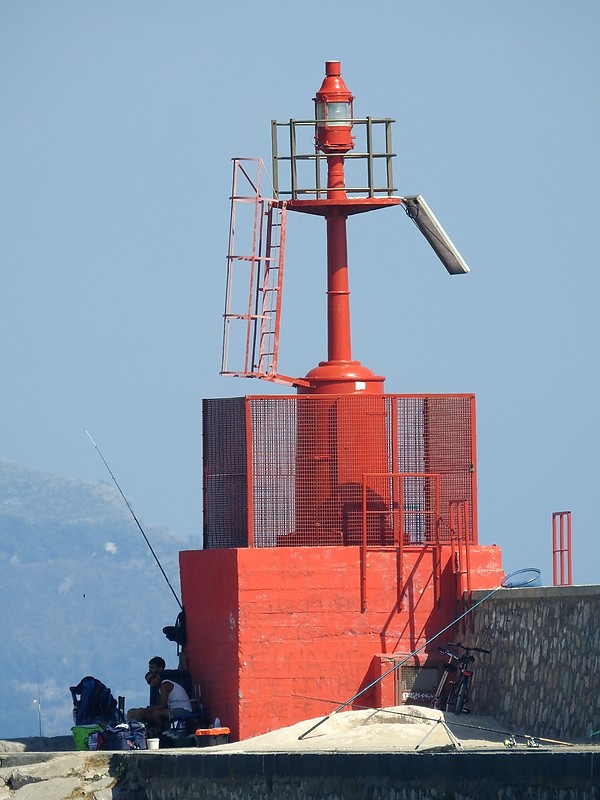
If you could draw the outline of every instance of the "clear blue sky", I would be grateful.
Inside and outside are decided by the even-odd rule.
[[[25,466],[95,482],[109,478],[83,430],[89,428],[142,521],[188,535],[198,544],[201,530],[201,398],[273,391],[267,384],[219,377],[232,156],[270,157],[270,119],[308,118],[326,60],[339,60],[358,115],[394,117],[395,182],[401,194],[423,194],[471,266],[469,276],[450,278],[401,210],[387,210],[350,220],[349,247],[354,357],[386,379],[387,392],[476,392],[478,403],[480,540],[502,546],[507,570],[536,565],[551,584],[551,513],[573,511],[575,583],[600,582],[597,537],[600,277],[597,246],[599,165],[600,5],[597,1],[416,2],[342,3],[237,2],[214,4],[185,0],[0,0],[0,266],[1,456]],[[280,368],[287,374],[302,375],[326,356],[324,305],[324,232],[316,220],[296,217],[290,220]]]

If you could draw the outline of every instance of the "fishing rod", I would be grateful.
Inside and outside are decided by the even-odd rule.
[[[84,429],[86,433],[107,469],[114,483],[122,497],[153,556],[181,611],[183,611],[183,607],[168,578],[153,548],[132,508],[115,477],[107,462],[96,443],[88,431]]]
[[[552,739],[530,734],[502,730],[469,723],[462,723],[457,721],[444,718],[445,724],[451,727],[460,727],[487,732],[494,733],[502,736],[522,738],[529,741],[534,740],[542,742],[567,746],[575,746],[572,742]],[[426,714],[397,711],[385,708],[376,708],[353,704],[356,709],[363,710],[369,710],[379,714],[380,712],[394,716],[408,717],[423,721],[439,723],[440,718],[427,716]],[[296,694],[295,697],[323,702],[333,704],[337,704],[341,701],[305,696]]]
[[[329,719],[332,715],[337,713],[353,703],[359,697],[420,652],[432,642],[464,618],[499,590],[503,588],[517,588],[526,586],[535,581],[540,576],[540,570],[536,568],[525,568],[516,571],[504,577],[499,585],[444,628],[435,634],[414,651],[398,662],[340,706],[327,715],[298,737],[300,741]],[[530,572],[535,574],[527,580],[509,584],[509,580],[520,574]]]

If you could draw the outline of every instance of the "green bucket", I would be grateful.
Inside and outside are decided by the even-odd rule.
[[[88,742],[88,738],[91,733],[101,731],[103,730],[102,726],[96,725],[89,725],[85,726],[76,726],[71,728],[75,746],[75,750],[89,750]]]

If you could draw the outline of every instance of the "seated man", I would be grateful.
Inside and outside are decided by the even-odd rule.
[[[191,702],[187,693],[179,684],[170,679],[163,678],[161,673],[146,672],[145,680],[151,688],[158,688],[158,698],[156,703],[147,707],[130,709],[127,714],[127,719],[139,721],[151,726],[164,730],[168,728],[171,717],[178,716],[192,710]]]
[[[148,672],[153,673],[161,673],[166,669],[166,664],[163,658],[158,656],[150,657],[148,664]],[[158,688],[151,685],[149,696],[149,705],[151,706],[156,705],[158,698]]]

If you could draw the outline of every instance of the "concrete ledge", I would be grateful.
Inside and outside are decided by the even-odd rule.
[[[496,592],[493,596],[495,602],[502,600],[527,599],[548,600],[548,599],[567,598],[571,599],[579,597],[600,597],[600,585],[571,585],[569,586],[556,586],[509,588],[503,588]],[[472,592],[472,596],[474,601],[482,600],[490,592],[486,590],[477,590]]]

